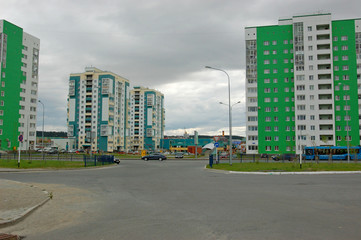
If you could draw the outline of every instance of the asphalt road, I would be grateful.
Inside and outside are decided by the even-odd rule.
[[[40,239],[198,239],[351,239],[361,239],[361,174],[329,175],[249,175],[223,173],[204,169],[205,161],[185,161],[179,160],[161,161],[150,161],[130,160],[121,162],[120,165],[102,169],[17,173],[0,173],[0,178],[24,182],[33,183],[53,192],[54,198],[21,222],[5,230],[11,233],[25,235],[27,240]]]

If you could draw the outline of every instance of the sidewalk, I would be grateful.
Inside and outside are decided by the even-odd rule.
[[[30,213],[37,208],[47,202],[50,198],[49,193],[44,190],[32,185],[8,180],[0,179],[0,228],[9,225],[13,224],[21,220]]]

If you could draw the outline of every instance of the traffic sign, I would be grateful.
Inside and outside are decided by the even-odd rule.
[[[219,143],[217,142],[215,142],[214,145],[214,147],[219,147]]]
[[[23,135],[19,135],[18,139],[21,143],[23,140]]]

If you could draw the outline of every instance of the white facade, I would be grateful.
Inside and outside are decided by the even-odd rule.
[[[22,61],[23,65],[21,69],[26,77],[26,79],[21,85],[22,91],[20,94],[21,98],[20,105],[20,115],[19,124],[20,122],[19,132],[23,135],[24,139],[22,146],[20,148],[23,150],[34,149],[36,142],[36,129],[38,98],[38,91],[39,75],[38,77],[39,62],[40,40],[33,36],[24,32],[23,35],[23,43],[24,47],[22,51],[23,55]],[[43,112],[38,111],[39,114]]]

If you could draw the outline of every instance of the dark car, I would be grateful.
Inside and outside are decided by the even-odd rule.
[[[160,161],[168,159],[165,156],[159,153],[152,153],[154,154],[150,154],[142,157],[142,160],[148,161],[149,160],[160,160]]]

